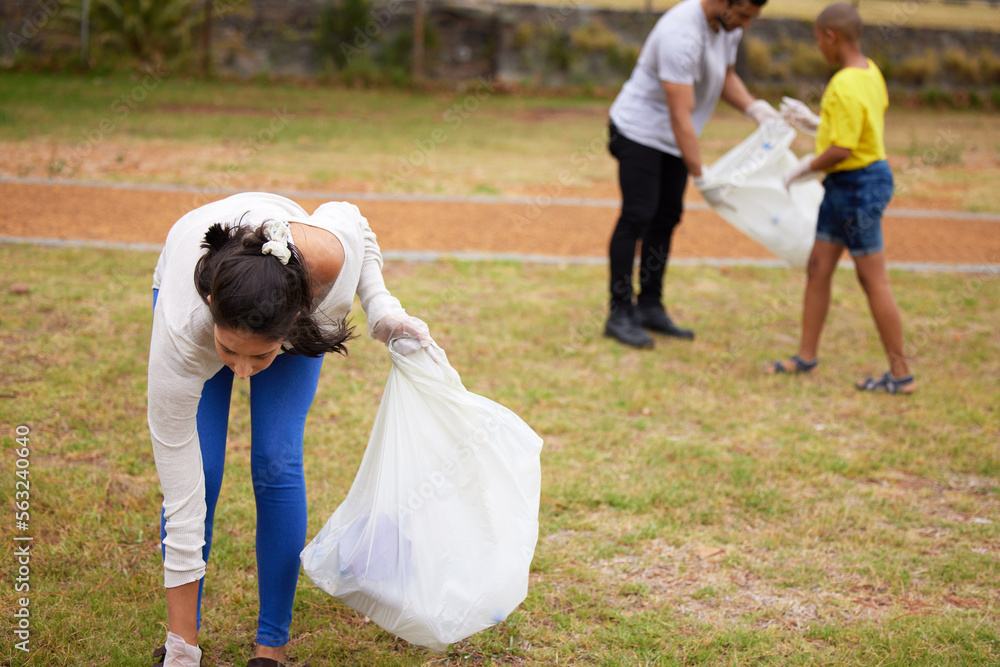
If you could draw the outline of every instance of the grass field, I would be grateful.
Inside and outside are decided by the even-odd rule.
[[[672,312],[699,332],[693,345],[662,341],[652,353],[622,349],[603,338],[605,268],[592,266],[443,261],[386,264],[386,282],[411,312],[425,319],[469,389],[513,408],[544,438],[541,525],[528,599],[506,622],[436,656],[394,639],[302,579],[296,602],[291,664],[330,665],[987,665],[1000,663],[1000,333],[1000,281],[992,275],[892,273],[920,391],[910,398],[857,394],[851,382],[886,366],[863,297],[850,271],[839,271],[818,373],[808,377],[765,377],[761,365],[794,352],[803,284],[801,273],[777,269],[671,266]],[[159,490],[145,419],[146,364],[151,316],[150,279],[155,253],[1,244],[0,249],[0,423],[7,518],[0,524],[0,597],[4,611],[20,608],[16,577],[29,576],[31,653],[16,650],[12,611],[0,627],[0,665],[143,665],[162,640],[166,616],[158,551]],[[570,164],[575,181],[563,193],[616,197],[613,168],[602,147],[606,99],[513,97],[471,90],[423,96],[396,91],[361,91],[118,77],[97,79],[2,73],[0,77],[0,174],[237,187],[514,195],[542,191]],[[989,114],[893,109],[889,131],[890,155],[905,202],[968,210],[1000,211],[995,179],[1000,129]],[[205,601],[205,664],[242,665],[251,654],[256,598],[247,385],[236,385],[228,458]],[[311,535],[315,534],[345,495],[360,462],[389,366],[379,343],[355,340],[348,358],[328,358],[305,436]],[[705,154],[716,157],[748,132],[747,120],[721,111],[705,135]],[[15,530],[17,481],[30,481],[30,530]],[[16,477],[16,427],[30,429],[29,480]],[[20,574],[13,535],[33,536],[29,575]],[[15,281],[29,285],[29,296],[8,289]]]
[[[893,274],[921,392],[908,398],[857,394],[850,382],[885,365],[863,298],[850,272],[840,272],[818,375],[774,378],[760,373],[762,363],[793,351],[802,283],[798,275],[775,269],[676,267],[674,313],[700,333],[694,344],[663,342],[652,352],[628,351],[603,339],[602,267],[439,262],[427,264],[389,263],[386,281],[410,311],[426,319],[469,389],[512,407],[544,438],[541,528],[528,599],[505,623],[435,655],[397,641],[301,579],[293,625],[292,664],[333,665],[515,664],[524,665],[985,665],[1000,662],[1000,434],[996,313],[1000,307],[1000,281],[982,276]],[[30,427],[31,654],[15,651],[11,616],[0,628],[1,660],[14,665],[143,665],[165,633],[157,529],[160,497],[145,424],[145,371],[150,320],[149,277],[155,254],[5,245],[0,246],[0,284],[25,281],[31,296],[0,291],[4,497],[14,499],[15,426]],[[227,476],[217,516],[202,638],[209,664],[240,665],[250,656],[255,617],[253,505],[248,466],[247,386],[234,390]],[[312,537],[344,496],[360,461],[388,368],[388,356],[378,343],[356,340],[347,359],[329,358],[307,429],[306,454]],[[15,609],[12,506],[9,502],[1,565],[3,609]]]
[[[854,3],[858,8],[862,18],[868,24],[923,28],[974,29],[1000,32],[1000,7],[986,0],[961,2],[946,2],[939,0],[858,0]],[[662,12],[676,4],[676,0],[589,0],[582,2],[575,0],[549,0],[535,4],[550,5],[557,8],[584,6],[624,10],[641,10],[650,9],[655,12]],[[761,15],[766,18],[788,18],[812,21],[827,5],[832,4],[832,0],[797,0],[790,2],[772,0],[765,5]],[[497,0],[501,3],[524,4],[519,0]]]
[[[557,183],[565,196],[618,197],[615,166],[605,149],[608,98],[520,96],[494,93],[487,84],[476,84],[466,90],[418,96],[404,91],[347,90],[327,87],[192,81],[166,76],[69,77],[0,72],[0,174],[17,177],[86,179],[125,182],[169,183],[211,187],[387,192],[458,195],[535,195]],[[890,109],[886,141],[897,184],[897,205],[1000,213],[1000,195],[994,179],[1000,159],[1000,127],[992,112],[925,110],[895,106]],[[752,125],[740,114],[722,106],[702,136],[702,151],[708,161],[718,157],[748,134]],[[800,152],[811,150],[810,140],[801,137],[795,147]]]

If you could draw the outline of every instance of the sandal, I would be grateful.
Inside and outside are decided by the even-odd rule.
[[[859,390],[873,392],[884,391],[890,394],[906,394],[911,392],[903,391],[903,388],[913,383],[914,379],[913,375],[908,375],[901,378],[893,378],[889,372],[886,372],[879,380],[869,376],[863,383],[855,383],[855,387]]]
[[[796,374],[809,373],[815,369],[818,364],[818,358],[808,362],[797,355],[793,355],[790,359],[794,364],[794,369],[790,370],[784,366],[784,362],[780,361],[776,361],[772,362],[772,374],[780,374],[785,373]]]

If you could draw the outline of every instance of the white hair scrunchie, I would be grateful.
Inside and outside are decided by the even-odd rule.
[[[263,224],[264,237],[268,240],[261,249],[263,254],[270,254],[277,258],[283,265],[287,265],[292,253],[288,245],[292,242],[290,226],[287,222],[273,220],[269,220]]]

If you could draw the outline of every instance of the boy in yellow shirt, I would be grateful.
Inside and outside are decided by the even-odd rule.
[[[889,371],[879,378],[870,377],[854,385],[860,390],[910,394],[916,387],[904,354],[901,316],[891,290],[881,231],[881,217],[893,194],[893,177],[885,157],[884,130],[888,96],[885,82],[877,66],[863,54],[860,45],[862,22],[857,10],[848,3],[837,3],[823,10],[813,26],[818,47],[828,63],[842,67],[829,81],[822,98],[819,119],[800,103],[792,101],[784,114],[791,124],[816,133],[816,154],[805,157],[784,179],[788,186],[823,172],[825,193],[818,217],[816,240],[809,257],[799,351],[787,361],[776,361],[765,370],[771,373],[809,373],[817,366],[819,341],[830,303],[833,274],[845,247],[850,253],[889,362]]]

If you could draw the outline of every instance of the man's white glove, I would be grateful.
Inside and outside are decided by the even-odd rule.
[[[408,315],[401,311],[397,313],[389,314],[380,319],[372,329],[372,337],[387,345],[393,340],[397,341],[395,348],[404,355],[408,355],[422,348],[426,348],[430,356],[437,361],[436,355],[433,351],[436,345],[429,332],[429,328],[422,320]]]
[[[792,184],[820,178],[824,175],[822,171],[815,171],[811,169],[811,164],[815,156],[811,154],[801,157],[797,165],[784,174],[783,180],[787,190]]]
[[[807,105],[799,100],[788,97],[783,97],[779,108],[783,119],[794,127],[808,134],[815,136],[817,132],[820,121],[820,117],[811,111]]]
[[[704,199],[713,207],[722,204],[733,188],[732,184],[728,182],[715,180],[708,166],[703,165],[701,176],[697,176],[693,177],[693,183],[698,189]]]
[[[764,100],[760,99],[756,99],[748,105],[745,111],[745,115],[750,118],[758,125],[760,125],[769,120],[777,120],[782,117],[779,113],[771,104]]]

